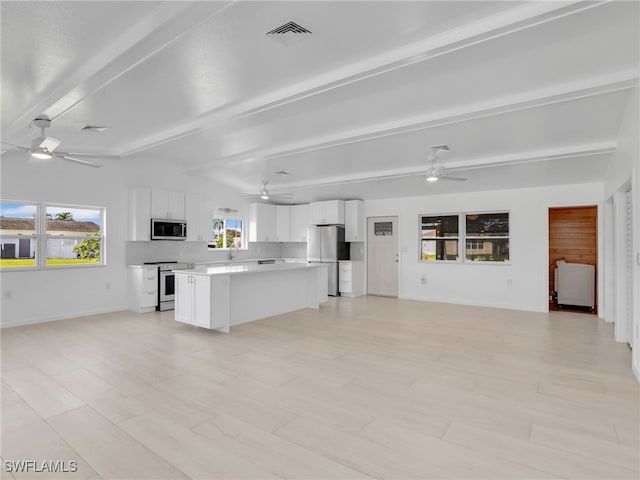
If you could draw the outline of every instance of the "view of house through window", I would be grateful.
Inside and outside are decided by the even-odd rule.
[[[222,217],[215,217],[212,222],[213,234],[213,241],[208,243],[208,247],[211,249],[222,249],[235,248],[239,249],[246,248],[244,237],[244,223],[241,219],[237,219]]]
[[[104,209],[96,208],[13,202],[1,202],[0,207],[0,237],[2,246],[0,262],[0,267],[6,268],[81,265],[95,265],[104,263],[103,232]]]
[[[420,238],[421,242],[420,259],[424,261],[458,261],[463,253],[463,261],[476,262],[509,262],[509,212],[500,212],[498,213],[471,213],[464,215],[446,215],[420,216]],[[460,217],[464,218],[463,230],[459,232],[460,224]],[[459,251],[459,242],[465,246],[464,253]]]
[[[101,209],[73,208],[58,206],[46,206],[46,265],[59,265],[100,263],[102,238],[101,231]]]
[[[469,261],[478,261],[501,262],[509,261],[509,213],[484,213],[482,214],[467,214],[465,220],[466,226],[465,230],[466,234],[466,247],[465,258]]]
[[[36,267],[36,257],[38,249],[38,242],[36,222],[37,212],[37,205],[24,203],[4,203],[0,204],[0,267]]]

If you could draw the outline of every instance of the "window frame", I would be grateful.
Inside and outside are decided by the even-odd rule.
[[[35,262],[33,266],[11,267],[0,267],[0,271],[27,271],[84,268],[99,268],[107,265],[106,241],[106,207],[87,205],[76,205],[63,203],[41,202],[18,200],[0,199],[0,203],[8,204],[31,205],[36,206],[35,223],[35,234],[29,237],[36,239]],[[99,235],[51,235],[47,233],[47,207],[75,209],[98,210],[100,214]],[[77,240],[83,240],[88,238],[100,240],[100,257],[98,261],[93,263],[61,264],[47,265],[48,239]],[[0,235],[0,239],[5,238],[19,238],[23,236],[7,234],[9,235]]]
[[[467,257],[467,250],[466,246],[467,240],[471,240],[476,241],[480,240],[505,239],[510,242],[511,236],[511,211],[506,209],[502,210],[483,210],[465,211],[453,213],[423,213],[418,215],[418,261],[424,264],[487,265],[495,265],[508,266],[512,265],[511,249],[509,247],[509,260],[497,261],[469,260]],[[426,260],[422,259],[422,217],[444,217],[448,216],[457,216],[458,220],[458,237],[438,237],[436,238],[444,240],[449,239],[458,239],[458,260]],[[468,235],[466,230],[466,220],[468,215],[486,215],[489,214],[507,214],[509,223],[508,235],[504,236],[486,236]]]
[[[453,264],[462,263],[463,259],[460,249],[461,241],[463,237],[461,234],[462,230],[461,229],[462,227],[459,213],[439,213],[435,214],[420,214],[418,217],[418,223],[419,251],[418,253],[419,261],[425,263],[440,263]],[[433,237],[434,241],[440,240],[444,241],[449,240],[454,240],[458,241],[457,256],[456,260],[438,259],[430,260],[422,258],[422,241],[424,240],[422,237],[423,230],[422,228],[423,224],[422,219],[424,217],[457,217],[458,221],[458,229],[457,236],[453,237]]]
[[[248,239],[247,241],[248,229],[246,218],[240,216],[222,215],[213,215],[211,218],[211,228],[213,233],[213,222],[216,220],[223,220],[223,245],[226,245],[227,233],[227,220],[233,220],[240,221],[242,224],[241,232],[242,246],[238,248],[238,251],[243,251],[248,250]],[[208,242],[207,247],[207,251],[222,251],[235,250],[235,247],[230,247],[224,246],[219,248],[215,247],[211,247]]]
[[[490,210],[486,211],[469,211],[460,213],[461,221],[464,225],[464,262],[468,264],[511,265],[511,250],[509,247],[509,256],[508,260],[498,261],[500,260],[469,260],[467,257],[467,251],[466,244],[467,240],[502,240],[506,239],[509,243],[510,248],[511,226],[511,214],[510,210]],[[468,215],[489,215],[492,214],[506,214],[508,219],[508,233],[506,236],[486,235],[481,236],[477,235],[468,235],[466,227],[466,220]]]

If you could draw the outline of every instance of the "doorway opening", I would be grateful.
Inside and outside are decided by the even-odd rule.
[[[554,208],[549,208],[549,311],[558,310],[597,314],[597,205],[586,206]]]

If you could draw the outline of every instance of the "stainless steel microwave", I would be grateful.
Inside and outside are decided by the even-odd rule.
[[[161,219],[151,219],[151,240],[186,240],[187,236],[187,224],[185,220]]]

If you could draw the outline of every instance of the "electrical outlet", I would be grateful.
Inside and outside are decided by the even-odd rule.
[[[425,275],[422,275],[420,280],[421,284],[426,285],[427,283],[427,279]]]
[[[512,285],[512,279],[507,279],[507,286],[511,287]]]
[[[111,286],[111,283],[110,282],[106,282],[105,284],[105,288],[106,290],[110,290]]]
[[[12,296],[12,291],[8,290],[5,290],[4,295],[5,300],[7,300],[12,299],[13,295]]]

